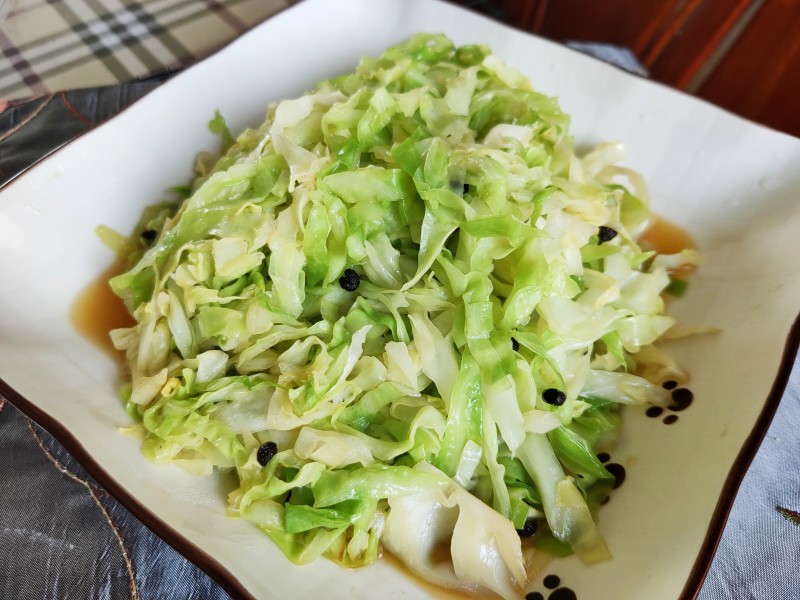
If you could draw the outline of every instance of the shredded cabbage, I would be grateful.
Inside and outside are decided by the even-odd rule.
[[[233,138],[218,114],[211,127],[223,136],[223,155],[212,165],[204,154],[182,201],[148,208],[130,244],[129,270],[110,281],[135,318],[136,326],[112,332],[116,346],[127,353],[131,381],[124,389],[129,413],[141,421],[144,454],[156,463],[176,463],[195,473],[234,471],[240,484],[229,496],[230,512],[259,526],[297,564],[323,555],[349,567],[376,560],[385,546],[422,576],[447,587],[519,597],[525,577],[520,531],[531,518],[540,522],[535,540],[550,537],[589,563],[610,557],[594,518],[615,480],[595,455],[614,441],[621,404],[666,403],[658,378],[686,375],[655,343],[672,325],[661,296],[671,281],[667,270],[697,263],[694,251],[654,258],[635,242],[651,220],[642,178],[615,164],[624,156],[619,144],[605,144],[582,158],[574,153],[568,119],[555,100],[533,91],[528,81],[480,46],[456,47],[442,35],[419,35],[373,59],[365,57],[355,72],[322,83],[310,94],[269,106],[264,124]],[[435,545],[446,545],[444,564],[432,556]]]

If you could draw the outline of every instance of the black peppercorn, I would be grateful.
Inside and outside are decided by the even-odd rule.
[[[345,269],[343,276],[339,279],[339,283],[342,288],[347,291],[355,291],[359,286],[360,282],[360,278],[357,272],[352,269]]]
[[[141,236],[144,240],[148,241],[152,241],[157,237],[157,233],[155,230],[151,229],[147,229],[147,230],[142,231]]]
[[[259,464],[265,467],[271,459],[277,454],[278,450],[276,443],[271,441],[269,441],[259,446],[256,457]]]
[[[520,347],[519,343],[516,339],[512,337],[511,340],[512,348],[514,352],[515,352],[519,351]]]
[[[546,388],[542,393],[542,398],[545,403],[551,404],[557,406],[561,406],[566,401],[566,396],[564,392],[555,388]]]
[[[614,229],[610,227],[606,226],[599,226],[598,237],[600,245],[613,239],[617,236],[618,232]]]
[[[518,536],[525,538],[532,537],[536,532],[538,527],[538,523],[535,519],[529,518],[524,523],[523,529],[517,529]]]

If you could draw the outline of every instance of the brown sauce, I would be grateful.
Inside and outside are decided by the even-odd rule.
[[[391,553],[384,549],[380,560],[395,570],[402,572],[404,576],[414,581],[425,593],[425,597],[441,600],[495,600],[499,597],[491,592],[482,594],[471,594],[466,592],[444,588],[423,579],[406,567],[403,562]],[[526,548],[523,542],[523,558],[525,563],[527,579],[526,586],[540,575],[553,558],[550,554],[542,551],[535,551],[530,547]],[[435,546],[431,554],[431,560],[433,564],[442,563],[451,561],[450,551],[448,543],[440,543]]]
[[[652,223],[642,237],[642,242],[649,248],[661,254],[673,254],[685,249],[694,249],[697,247],[696,243],[689,233],[681,227],[667,220],[660,217],[655,217]]]
[[[450,563],[452,562],[452,558],[450,548],[450,542],[447,540],[436,544],[432,549],[429,558],[433,564]]]
[[[113,329],[133,326],[135,322],[120,298],[113,293],[108,282],[110,278],[124,271],[124,265],[118,261],[107,269],[96,279],[89,284],[75,299],[70,309],[70,320],[77,331],[85,338],[98,348],[112,357],[121,364],[124,362],[124,354],[114,348],[109,332]]]
[[[653,221],[640,240],[642,246],[647,249],[655,251],[660,254],[674,254],[686,249],[697,249],[697,243],[687,231],[678,225],[660,217],[654,217]],[[671,276],[681,279],[686,279],[696,269],[692,265],[670,271]]]
[[[405,576],[413,580],[419,588],[425,591],[425,597],[441,600],[493,600],[498,597],[494,594],[488,595],[475,595],[464,592],[443,588],[423,579],[412,572],[405,566],[403,562],[388,551],[384,550],[381,556],[381,561],[389,566],[393,569],[400,571]],[[450,553],[448,547],[447,551],[448,557]]]

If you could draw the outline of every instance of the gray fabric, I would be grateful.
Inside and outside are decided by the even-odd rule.
[[[730,515],[711,568],[698,600],[727,600],[733,598],[740,600],[792,600],[800,598],[800,361],[796,361],[785,393],[771,426],[745,478]]]
[[[571,48],[592,56],[598,59],[618,67],[633,74],[645,77],[649,76],[648,70],[641,64],[637,58],[629,48],[606,43],[588,42],[569,40],[565,44]]]
[[[0,597],[4,600],[70,600],[74,599],[115,600],[126,598],[146,600],[223,600],[230,597],[207,576],[141,524],[92,479],[56,441],[37,425],[31,422],[9,403],[4,403],[0,415],[0,575]]]

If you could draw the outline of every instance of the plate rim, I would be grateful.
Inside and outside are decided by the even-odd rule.
[[[42,427],[69,452],[71,456],[127,510],[167,544],[216,582],[234,599],[257,600],[233,572],[195,543],[183,535],[133,496],[103,467],[98,463],[75,435],[57,419],[18,392],[0,376],[0,400],[5,399],[24,415]],[[800,313],[795,318],[785,338],[777,372],[752,428],[744,441],[728,471],[695,559],[678,600],[696,600],[706,579],[742,482],[770,427],[783,397],[794,365],[800,356]],[[225,51],[229,47],[273,18],[303,4],[309,0],[288,0],[288,4],[269,15],[242,34],[224,44],[205,57],[189,65],[115,114],[45,153],[0,185],[0,192],[6,190],[79,139],[120,118],[132,107],[158,88],[180,79],[182,74]],[[794,136],[742,117],[714,104],[671,87],[643,77],[559,43],[564,49],[579,53],[631,76],[689,97],[754,126],[790,137]],[[551,42],[514,25],[455,4],[434,0],[457,10],[466,11],[518,32]]]

